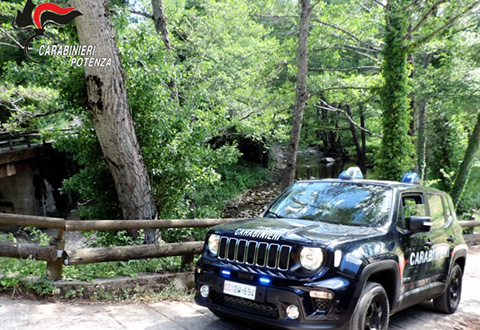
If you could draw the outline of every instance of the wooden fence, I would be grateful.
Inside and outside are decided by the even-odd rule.
[[[223,223],[241,220],[242,219],[209,219],[187,220],[86,220],[80,221],[57,218],[0,213],[0,226],[34,227],[42,229],[54,229],[58,230],[57,236],[52,238],[49,246],[41,246],[36,244],[4,242],[0,242],[0,257],[5,257],[25,259],[29,258],[47,262],[47,278],[57,280],[62,278],[62,267],[64,266],[113,261],[122,261],[173,256],[186,256],[186,260],[193,260],[193,254],[200,254],[203,248],[203,242],[199,241],[164,244],[154,244],[131,246],[121,246],[78,249],[66,251],[63,237],[64,231],[89,231],[155,229],[209,227]]]
[[[78,249],[66,251],[63,237],[64,231],[89,231],[153,229],[210,227],[219,224],[242,220],[237,218],[221,219],[170,220],[68,220],[61,218],[43,217],[0,213],[0,226],[36,227],[42,229],[54,229],[58,230],[57,236],[52,238],[49,246],[41,246],[36,244],[4,242],[0,242],[0,257],[5,257],[25,259],[29,258],[47,262],[47,279],[58,280],[62,278],[62,267],[64,266],[113,261],[125,261],[137,259],[157,258],[171,256],[183,256],[188,260],[193,261],[193,255],[202,253],[204,241],[200,241],[176,243],[90,248]],[[460,221],[461,227],[471,227],[480,226],[480,220]],[[470,244],[480,244],[480,234],[474,235],[465,235],[467,240]]]
[[[28,147],[28,148],[35,144],[45,143],[41,138],[40,134],[37,132],[29,132],[26,133],[11,135],[8,133],[0,133],[0,150],[5,149],[10,151],[21,148]]]

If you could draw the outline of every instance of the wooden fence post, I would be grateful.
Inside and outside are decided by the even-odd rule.
[[[182,255],[181,260],[181,267],[182,269],[193,270],[194,268],[193,261],[194,263],[194,254],[192,253],[188,254],[186,254]],[[183,238],[182,236],[182,242],[194,242],[194,239],[191,237],[184,236]]]
[[[47,261],[46,277],[47,279],[56,281],[62,279],[62,270],[64,258],[63,257],[65,246],[65,240],[63,240],[63,230],[59,230],[58,236],[56,238],[52,238],[49,245],[55,247],[57,251],[57,258],[54,262]],[[58,255],[58,251],[63,251],[62,257]]]

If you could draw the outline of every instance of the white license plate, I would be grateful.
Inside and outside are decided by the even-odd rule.
[[[223,293],[247,299],[254,300],[255,300],[256,291],[256,287],[255,286],[247,285],[229,281],[225,281],[224,284],[224,288]]]

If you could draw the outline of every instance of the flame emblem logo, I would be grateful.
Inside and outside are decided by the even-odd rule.
[[[71,23],[74,19],[83,14],[74,7],[63,8],[53,3],[44,3],[37,5],[34,4],[32,0],[27,0],[23,11],[18,10],[16,16],[12,22],[13,27],[16,29],[30,29],[33,27],[35,33],[26,39],[24,45],[24,53],[28,59],[34,62],[39,63],[32,58],[29,52],[29,46],[32,41],[37,38],[44,37],[45,27],[50,24],[61,25],[66,25]]]

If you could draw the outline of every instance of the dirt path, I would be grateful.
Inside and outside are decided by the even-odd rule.
[[[88,329],[105,329],[122,330],[126,329],[167,330],[260,330],[261,328],[245,324],[222,322],[206,309],[198,306],[191,302],[170,302],[166,301],[156,302],[49,302],[24,299],[13,300],[5,295],[0,295],[0,329],[5,330],[30,329],[34,330],[73,329],[83,330]],[[464,279],[462,302],[458,311],[452,315],[446,315],[437,313],[432,310],[431,304],[427,303],[410,308],[392,316],[389,330],[480,330],[480,246],[470,248]]]

